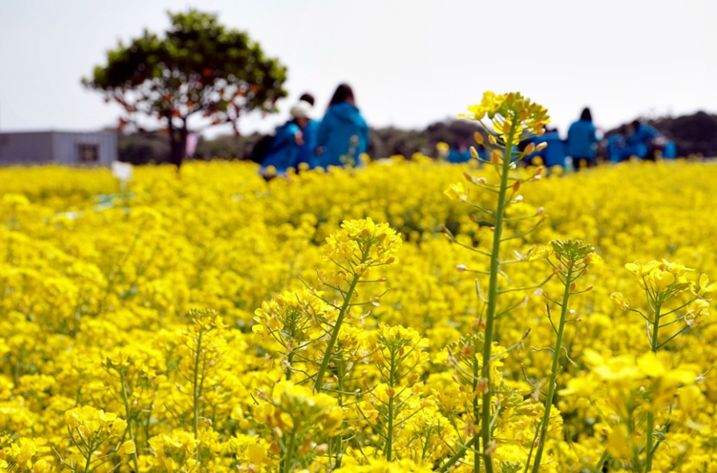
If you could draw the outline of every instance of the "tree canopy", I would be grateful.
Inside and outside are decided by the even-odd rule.
[[[107,103],[114,102],[122,106],[124,112],[120,120],[120,128],[132,123],[139,128],[148,118],[168,133],[171,153],[170,161],[179,168],[184,157],[188,134],[208,126],[230,124],[238,134],[237,121],[241,115],[254,109],[270,113],[276,111],[275,102],[287,95],[283,87],[286,77],[286,68],[275,59],[268,58],[258,44],[252,41],[247,34],[221,25],[216,16],[190,9],[187,13],[169,13],[171,26],[162,37],[145,30],[142,36],[125,45],[121,41],[116,49],[109,51],[106,64],[95,68],[92,77],[82,79],[84,85],[103,94]]]

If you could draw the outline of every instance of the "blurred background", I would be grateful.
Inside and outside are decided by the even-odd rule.
[[[94,67],[108,64],[108,51],[142,36],[144,29],[161,36],[170,26],[169,14],[196,10],[214,15],[222,26],[244,32],[270,57],[286,68],[283,96],[274,102],[275,112],[245,111],[212,127],[212,117],[191,121],[196,144],[189,154],[194,159],[245,158],[261,135],[283,123],[301,94],[309,92],[317,99],[313,113],[320,119],[338,83],[351,84],[356,102],[372,131],[368,154],[378,157],[432,150],[437,142],[457,143],[472,135],[472,128],[452,120],[471,103],[479,102],[484,89],[499,92],[518,90],[548,108],[557,131],[564,135],[585,106],[590,106],[596,127],[606,134],[641,117],[676,142],[681,154],[717,155],[717,96],[713,82],[717,72],[717,3],[710,1],[518,1],[504,2],[450,1],[264,1],[226,1],[126,0],[121,2],[4,0],[0,4],[0,132],[61,130],[66,132],[116,130],[124,108],[81,82],[83,78],[92,80]],[[159,121],[139,118],[140,125],[121,128],[118,138],[118,158],[135,163],[166,161],[170,148]]]

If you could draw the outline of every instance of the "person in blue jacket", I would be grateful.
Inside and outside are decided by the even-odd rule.
[[[634,150],[634,154],[642,159],[654,161],[658,154],[662,157],[668,159],[672,159],[676,158],[676,147],[674,143],[653,127],[638,120],[634,120],[632,124],[633,133],[627,140]]]
[[[292,118],[286,123],[276,129],[276,132],[266,156],[262,162],[259,172],[264,178],[268,180],[274,177],[281,176],[285,176],[289,169],[295,167],[298,162],[301,148],[304,143],[303,138],[302,130],[309,122],[310,105],[306,102],[299,101],[291,110],[290,113]]]
[[[667,159],[677,159],[677,147],[674,141],[668,140],[662,152],[662,158]]]
[[[593,123],[591,112],[589,108],[585,108],[582,112],[579,120],[571,124],[567,137],[567,153],[573,160],[573,164],[576,170],[582,167],[593,167],[596,163],[596,145],[598,141],[596,132],[596,128]]]
[[[300,149],[297,162],[295,167],[299,170],[303,163],[310,169],[316,168],[318,164],[318,158],[316,154],[318,131],[320,125],[320,121],[310,118],[308,122],[302,131],[303,137],[303,144]],[[314,96],[308,93],[303,93],[298,100],[308,103],[312,109],[315,102]]]
[[[316,153],[318,157],[318,165],[325,169],[332,166],[355,165],[359,164],[359,156],[367,151],[369,140],[369,132],[367,124],[356,105],[354,95],[350,86],[346,84],[340,84],[336,90],[330,102],[329,107],[318,129]]]
[[[632,124],[632,134],[628,137],[627,142],[631,146],[634,155],[641,159],[654,160],[654,155],[651,144],[653,140],[660,136],[659,132],[651,126],[641,122],[640,120],[634,120]]]
[[[633,153],[632,148],[627,143],[623,134],[616,134],[607,137],[607,155],[610,162],[617,163],[625,161],[629,159]]]
[[[560,137],[557,129],[546,129],[545,133],[539,137],[532,137],[525,141],[528,143],[533,142],[536,146],[542,143],[548,144],[545,148],[526,157],[526,161],[530,162],[536,157],[540,157],[544,165],[549,168],[556,166],[565,167],[565,161],[567,156],[565,143]]]
[[[469,162],[472,158],[469,147],[462,144],[458,149],[454,148],[451,148],[448,155],[446,159],[447,162],[456,164]]]
[[[546,167],[551,167],[556,166],[565,167],[567,154],[567,150],[566,143],[560,137],[557,129],[546,130],[545,134],[540,138],[540,142],[545,142],[548,146],[541,151],[544,162]]]

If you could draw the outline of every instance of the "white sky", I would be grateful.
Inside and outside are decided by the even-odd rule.
[[[591,105],[597,125],[609,128],[642,114],[687,113],[700,109],[717,113],[717,0],[490,1],[474,0],[312,0],[131,0],[115,1],[83,0],[0,0],[0,130],[43,129],[93,129],[116,124],[120,109],[104,103],[99,94],[82,89],[80,79],[106,60],[106,50],[140,34],[144,27],[158,33],[168,27],[167,10],[177,11],[192,7],[218,14],[222,23],[248,32],[270,56],[277,57],[288,67],[288,99],[281,103],[282,114],[265,119],[250,115],[240,122],[241,131],[267,130],[285,119],[287,110],[303,91],[310,91],[317,97],[320,115],[339,81],[352,84],[359,106],[372,126],[420,127],[462,112],[467,104],[479,101],[484,90],[500,92],[519,90],[548,108],[562,134],[584,106]]]

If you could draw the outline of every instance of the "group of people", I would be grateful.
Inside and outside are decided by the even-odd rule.
[[[530,138],[522,142],[522,146],[526,146],[531,142],[535,144],[547,143],[545,148],[528,156],[526,162],[535,162],[539,159],[547,167],[566,167],[569,159],[576,170],[594,166],[599,162],[598,155],[613,163],[625,161],[633,157],[645,160],[654,160],[658,157],[665,159],[673,159],[677,157],[677,151],[675,143],[667,138],[649,124],[636,120],[628,127],[627,136],[620,133],[610,135],[601,140],[598,136],[599,132],[593,122],[590,108],[584,108],[579,119],[570,125],[566,139],[561,138],[557,129],[547,128],[542,136]],[[471,157],[469,150],[464,146],[460,149],[451,149],[445,158],[449,162],[456,163],[467,162]],[[486,158],[487,152],[483,149],[478,149],[479,156]]]
[[[607,137],[606,144],[608,159],[613,162],[620,162],[629,159],[633,156],[647,160],[654,160],[659,156],[665,159],[675,159],[677,156],[677,148],[674,142],[666,137],[653,127],[636,119],[632,124],[632,134],[626,138],[623,134],[615,134]]]
[[[369,143],[369,128],[357,106],[352,88],[346,84],[340,84],[337,88],[321,121],[316,120],[311,117],[315,100],[311,94],[303,94],[290,111],[291,118],[277,129],[259,160],[261,164],[260,173],[267,179],[285,175],[291,169],[302,169],[327,168],[331,166],[360,165],[360,156],[367,151]],[[527,157],[526,162],[535,162],[539,160],[548,167],[558,166],[565,167],[571,158],[574,169],[596,166],[598,160],[598,146],[602,142],[601,154],[610,162],[620,162],[635,157],[646,160],[653,160],[657,158],[674,159],[677,153],[675,143],[668,139],[653,127],[636,119],[628,129],[628,136],[621,134],[612,134],[601,141],[589,108],[584,108],[579,119],[570,125],[566,139],[562,139],[556,129],[547,128],[542,136],[528,138],[521,145],[547,143],[547,147]],[[451,149],[443,156],[448,162],[457,163],[466,162],[472,158],[467,145],[459,149]],[[488,153],[481,146],[477,151],[481,157],[486,158]]]
[[[529,140],[537,144],[545,142],[548,146],[527,158],[533,159],[539,156],[547,167],[557,166],[565,167],[567,158],[572,158],[572,162],[575,169],[595,166],[598,161],[598,146],[601,141],[598,137],[598,131],[593,122],[592,115],[589,108],[585,108],[581,114],[580,119],[571,124],[565,141],[561,139],[556,129],[547,129],[541,137],[534,137]],[[654,160],[659,157],[666,159],[676,159],[677,150],[675,144],[650,125],[639,120],[634,120],[628,129],[629,137],[622,134],[615,134],[608,136],[603,140],[604,154],[608,161],[618,163],[634,157],[645,160]]]
[[[267,179],[277,176],[283,176],[291,169],[311,169],[320,167],[325,169],[332,166],[355,165],[359,163],[359,157],[368,150],[369,130],[366,122],[357,106],[352,88],[346,84],[341,84],[337,88],[321,121],[311,118],[315,98],[310,94],[303,94],[290,111],[291,118],[283,125],[277,128],[266,153],[261,162],[260,173]]]

